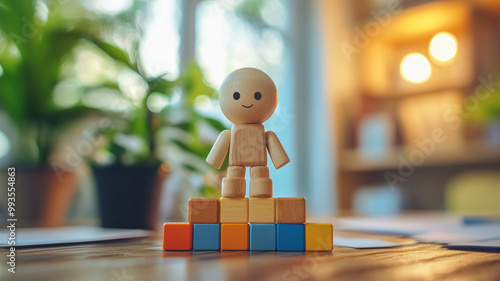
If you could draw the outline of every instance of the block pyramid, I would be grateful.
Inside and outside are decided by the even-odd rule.
[[[224,79],[219,92],[219,103],[224,114],[233,124],[231,130],[224,130],[219,135],[205,161],[219,170],[229,152],[227,177],[222,180],[222,199],[189,199],[189,223],[165,223],[163,227],[163,250],[242,250],[265,251],[331,251],[333,246],[332,224],[326,223],[306,223],[306,207],[304,198],[272,198],[272,183],[267,166],[267,152],[275,168],[279,169],[291,161],[275,133],[271,131],[266,131],[263,124],[273,113],[277,105],[278,96],[276,86],[270,77],[264,72],[254,68],[245,67],[233,71]],[[245,168],[250,167],[250,198],[245,198]]]
[[[263,251],[331,251],[333,247],[333,229],[331,223],[306,223],[306,207],[304,198],[229,198],[223,197],[219,199],[211,199],[193,198],[189,200],[189,214],[187,223],[163,223],[163,250],[205,250],[240,250]]]

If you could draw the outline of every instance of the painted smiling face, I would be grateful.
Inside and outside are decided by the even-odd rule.
[[[260,124],[266,121],[273,113],[277,105],[278,97],[276,87],[274,83],[268,75],[258,69],[252,68],[241,68],[230,73],[223,82],[220,89],[219,104],[225,116],[234,124]]]

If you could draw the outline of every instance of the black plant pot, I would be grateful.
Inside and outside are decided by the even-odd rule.
[[[108,228],[154,229],[157,217],[158,202],[160,195],[161,182],[158,171],[159,165],[151,166],[132,166],[115,165],[111,166],[94,166],[92,167],[96,181],[101,221],[101,226]]]

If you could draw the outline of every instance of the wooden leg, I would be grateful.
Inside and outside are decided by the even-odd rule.
[[[227,177],[222,180],[222,197],[235,198],[241,198],[245,197],[246,193],[245,169],[245,167],[241,166],[229,166],[227,170]]]
[[[267,166],[255,166],[250,168],[250,173],[251,177],[250,184],[250,197],[269,198],[273,196],[272,189],[272,181],[269,177],[269,170]]]

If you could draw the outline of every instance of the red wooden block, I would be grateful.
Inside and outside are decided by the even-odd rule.
[[[192,250],[192,224],[188,223],[164,223],[163,228],[163,250]]]

